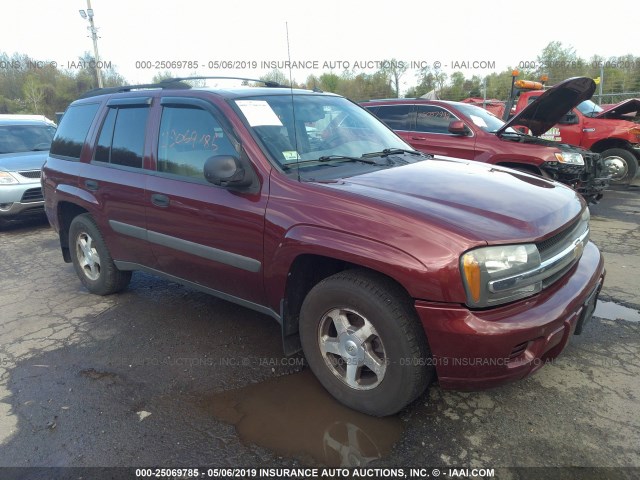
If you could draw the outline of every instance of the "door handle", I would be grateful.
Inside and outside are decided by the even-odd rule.
[[[84,183],[86,188],[89,190],[93,191],[97,191],[98,189],[98,182],[94,180],[92,180],[86,179]]]
[[[153,204],[159,207],[168,207],[170,203],[170,201],[169,197],[163,194],[161,194],[155,193],[151,195],[151,200]]]
[[[415,136],[411,136],[411,139],[414,140],[424,140],[427,138],[423,137]]]

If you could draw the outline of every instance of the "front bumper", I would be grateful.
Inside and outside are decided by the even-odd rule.
[[[604,192],[608,187],[610,183],[610,178],[607,174],[600,155],[596,153],[588,152],[583,152],[582,154],[586,165],[574,165],[557,162],[546,162],[542,165],[542,169],[552,178],[571,187],[584,197],[588,203],[597,203],[603,196]]]
[[[540,368],[545,362],[557,357],[567,344],[590,297],[598,292],[605,275],[603,258],[594,243],[588,243],[580,260],[566,276],[536,296],[504,306],[480,311],[472,311],[466,308],[420,301],[415,301],[415,307],[427,335],[441,388],[468,390],[487,388],[523,378]]]
[[[0,185],[0,218],[6,218],[19,216],[34,213],[40,213],[43,211],[44,203],[40,181],[36,182],[22,183],[8,185]]]

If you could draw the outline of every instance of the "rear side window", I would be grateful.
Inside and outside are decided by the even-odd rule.
[[[94,156],[95,161],[142,169],[146,126],[149,110],[145,105],[141,107],[110,108],[102,126]]]
[[[96,102],[91,104],[86,104],[70,106],[65,113],[58,128],[50,149],[50,154],[76,159],[80,158],[81,151],[89,130],[99,106]]]
[[[192,106],[163,106],[158,149],[158,171],[198,179],[205,180],[203,169],[206,160],[213,156],[220,155],[238,155],[237,151],[218,121],[210,112]]]
[[[459,119],[449,112],[449,111],[437,106],[425,105],[419,105],[417,108],[416,131],[430,133],[449,134],[448,127],[451,122]]]
[[[376,114],[378,118],[388,125],[392,130],[411,130],[412,118],[411,112],[413,105],[386,105],[384,106],[380,106]]]

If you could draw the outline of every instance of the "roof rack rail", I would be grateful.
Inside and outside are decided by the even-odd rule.
[[[273,88],[289,88],[288,86],[280,84],[274,81],[265,80],[249,78],[242,77],[224,76],[193,76],[189,77],[182,77],[170,78],[165,81],[177,81],[181,82],[187,80],[219,79],[224,79],[249,81],[254,82],[261,83],[268,87]]]
[[[264,80],[241,77],[215,76],[193,76],[189,77],[180,77],[164,79],[156,83],[118,86],[116,87],[96,88],[86,92],[78,98],[87,98],[100,95],[125,92],[142,89],[190,89],[191,87],[188,83],[183,82],[190,80],[217,79],[228,79],[248,81],[262,83],[271,88],[287,87],[276,82]]]
[[[163,80],[157,83],[145,84],[126,85],[113,87],[97,88],[88,91],[78,98],[87,98],[99,95],[126,92],[133,90],[144,89],[155,89],[159,88],[164,89],[188,89],[192,87],[187,84],[170,78],[170,79]]]

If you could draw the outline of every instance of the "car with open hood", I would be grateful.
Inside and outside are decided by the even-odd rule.
[[[431,157],[414,150],[368,111],[338,95],[280,87],[269,82],[266,87],[195,89],[175,79],[157,84],[94,90],[70,105],[62,119],[43,170],[46,214],[59,235],[62,258],[72,264],[82,284],[93,294],[106,295],[125,289],[134,270],[144,271],[253,309],[279,322],[285,354],[303,351],[310,367],[325,388],[343,404],[373,415],[391,415],[416,399],[436,376],[442,388],[480,389],[523,378],[557,356],[591,318],[605,275],[603,257],[589,238],[589,209],[576,191],[550,179],[480,162]],[[210,321],[213,329],[217,313],[212,309]]]
[[[628,184],[637,176],[640,159],[640,126],[638,120],[640,113],[640,99],[632,98],[613,105],[601,106],[590,100],[591,96],[581,95],[582,101],[577,104],[571,101],[561,102],[556,106],[550,106],[537,114],[538,119],[546,118],[537,130],[542,135],[554,141],[574,145],[600,154],[603,160],[603,164],[611,178],[611,182],[617,184]],[[540,98],[547,94],[547,91],[536,90],[518,91],[519,95],[514,109],[517,116]],[[592,91],[586,78],[582,83],[585,92]],[[563,115],[557,116],[561,106],[566,109]],[[542,133],[544,127],[549,127]]]
[[[42,116],[34,115],[22,115],[2,114],[0,118],[0,222],[4,222],[29,215],[38,214],[42,215],[44,202],[40,183],[41,169],[45,161],[56,128],[54,123]]]
[[[533,173],[559,181],[570,186],[583,195],[588,202],[597,202],[608,185],[608,176],[599,155],[581,148],[540,138],[541,127],[551,126],[566,113],[565,109],[578,104],[592,95],[593,80],[576,78],[569,80],[546,92],[544,97],[533,103],[506,123],[485,109],[468,103],[439,100],[405,99],[372,100],[361,104],[381,119],[410,145],[423,152],[490,163]],[[533,135],[526,134],[514,126],[528,128]]]

